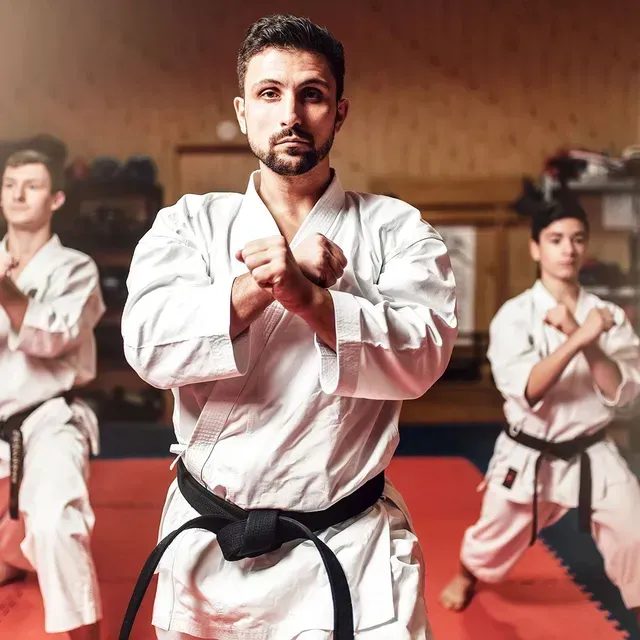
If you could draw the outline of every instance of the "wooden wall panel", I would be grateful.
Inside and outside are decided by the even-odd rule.
[[[494,227],[479,227],[477,233],[477,267],[476,290],[476,330],[481,331],[487,330],[491,319],[495,313],[496,307],[499,303],[499,294],[495,277],[498,269],[497,256],[497,245],[499,238]]]
[[[521,293],[532,285],[536,277],[536,267],[530,257],[530,251],[529,247],[530,239],[530,230],[528,225],[524,225],[510,228],[508,231],[508,249],[509,253],[508,260],[508,297],[511,298]]]
[[[250,174],[258,168],[258,162],[253,154],[244,150],[234,153],[213,151],[208,153],[187,150],[182,153],[177,153],[175,159],[174,182],[179,193],[205,193],[213,191],[220,192],[241,192],[246,189]]]
[[[640,5],[636,0],[616,0],[605,7],[597,0],[479,0],[475,4],[464,0],[405,0],[402,4],[367,0],[350,0],[348,12],[339,0],[304,7],[310,18],[329,26],[345,44],[347,55],[347,94],[352,100],[351,115],[335,146],[334,161],[349,188],[366,189],[372,176],[403,175],[425,177],[537,173],[544,157],[564,142],[614,150],[640,139],[640,113],[637,33]],[[294,0],[230,2],[191,0],[181,4],[173,0],[23,0],[0,4],[0,68],[1,138],[47,131],[62,136],[77,155],[149,153],[157,160],[169,200],[178,196],[172,173],[173,148],[180,144],[216,144],[218,122],[233,118],[232,99],[236,94],[235,53],[247,25],[265,12],[302,11]]]

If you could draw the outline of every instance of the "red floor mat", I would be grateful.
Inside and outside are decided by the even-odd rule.
[[[540,540],[523,557],[506,582],[496,587],[481,590],[466,611],[456,614],[443,609],[438,602],[439,593],[455,572],[462,533],[479,515],[482,494],[474,490],[482,478],[476,467],[464,459],[448,458],[394,458],[388,475],[406,500],[423,547],[427,565],[427,592],[429,615],[436,640],[610,640],[626,638],[588,596],[573,583],[560,563]]]
[[[457,615],[443,610],[437,602],[439,592],[455,569],[459,543],[464,529],[477,517],[481,498],[474,490],[480,478],[478,471],[465,460],[449,458],[396,458],[388,474],[406,498],[423,545],[428,566],[427,589],[431,622],[437,640],[619,640],[625,637],[569,578],[560,564],[542,543],[538,543],[525,556],[506,583],[497,588],[482,590],[465,612]],[[92,465],[91,489],[97,520],[94,542],[95,557],[104,601],[106,639],[115,640],[133,583],[144,560],[155,543],[159,516],[167,487],[173,478],[168,459],[156,460],[123,460],[95,461]],[[36,582],[31,580],[0,588],[0,640],[67,640],[65,635],[46,635],[43,630],[43,610]],[[150,624],[153,590],[150,590],[136,622],[132,640],[155,640]]]
[[[126,460],[97,460],[92,463],[90,483],[93,506],[96,512],[96,525],[93,542],[95,562],[100,581],[104,609],[103,636],[104,640],[116,640],[122,619],[136,578],[146,558],[156,543],[158,523],[167,488],[176,473],[169,470],[170,459],[150,460]],[[0,588],[0,640],[67,640],[67,634],[45,634],[43,608],[37,584],[33,578],[24,583],[16,583]],[[150,623],[155,580],[139,612],[131,640],[156,640]]]

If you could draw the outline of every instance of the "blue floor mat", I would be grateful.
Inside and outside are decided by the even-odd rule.
[[[609,581],[604,572],[602,560],[591,537],[580,531],[575,511],[571,511],[560,521],[543,532],[540,537],[566,568],[577,584],[590,594],[629,635],[629,640],[640,640],[640,632],[633,614],[628,611],[622,602],[618,589]],[[502,424],[472,424],[464,425],[437,425],[400,427],[400,444],[395,455],[406,456],[451,456],[467,458],[484,473],[492,453],[495,440],[502,429]],[[156,425],[126,424],[103,424],[101,431],[101,458],[141,457],[170,457],[169,448],[176,441],[172,429]],[[640,477],[640,464],[631,464]]]

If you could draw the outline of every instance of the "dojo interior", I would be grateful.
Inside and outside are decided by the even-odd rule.
[[[496,0],[386,3],[375,0],[327,1],[304,7],[292,1],[146,0],[59,0],[49,3],[24,0],[0,5],[0,141],[46,133],[60,137],[69,149],[67,202],[54,221],[62,242],[91,254],[99,267],[107,311],[97,330],[100,374],[83,394],[97,412],[101,427],[101,454],[91,462],[91,491],[97,518],[94,546],[105,606],[105,638],[116,638],[125,606],[142,563],[155,544],[160,511],[171,479],[172,396],[141,381],[123,359],[119,319],[126,295],[125,281],[133,249],[161,206],[174,203],[184,192],[245,191],[248,175],[258,166],[235,122],[232,101],[236,94],[235,53],[248,25],[265,13],[298,13],[328,27],[345,46],[347,68],[345,94],[352,102],[349,116],[332,149],[332,162],[345,188],[393,195],[411,204],[443,235],[450,249],[459,289],[460,336],[447,373],[423,398],[405,402],[400,421],[401,442],[388,473],[407,499],[426,555],[428,609],[435,636],[446,640],[639,639],[640,629],[603,571],[602,561],[591,539],[580,531],[573,511],[543,534],[503,585],[482,589],[466,611],[456,614],[442,609],[437,594],[455,570],[462,532],[477,518],[481,496],[476,490],[504,421],[502,400],[493,384],[486,356],[488,324],[503,302],[531,286],[537,271],[529,256],[529,219],[513,210],[525,176],[554,186],[549,166],[572,151],[590,152],[595,158],[569,183],[588,213],[591,227],[589,258],[581,277],[584,286],[622,306],[637,327],[640,322],[640,145],[640,92],[639,3],[635,0],[613,2]],[[0,640],[45,640],[43,613],[35,579],[0,587]],[[631,406],[611,426],[611,431],[633,470],[640,475],[639,407]],[[152,593],[148,595],[131,638],[155,639],[150,623]]]

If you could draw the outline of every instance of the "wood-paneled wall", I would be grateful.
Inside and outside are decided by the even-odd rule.
[[[216,125],[233,117],[232,100],[236,93],[235,54],[247,24],[264,13],[283,11],[303,12],[328,27],[344,42],[347,55],[347,93],[353,102],[349,121],[337,141],[334,160],[348,188],[367,189],[371,176],[406,175],[421,177],[537,173],[545,156],[564,142],[615,150],[640,139],[640,79],[637,34],[640,12],[638,0],[617,0],[606,5],[597,0],[477,0],[404,0],[400,4],[373,0],[331,0],[302,7],[298,2],[253,0],[237,3],[219,0],[17,0],[0,4],[0,139],[45,130],[65,138],[74,154],[85,155],[149,153],[157,160],[169,200],[177,196],[170,167],[176,144],[217,143]]]
[[[312,4],[283,0],[5,0],[0,6],[0,140],[46,131],[64,138],[73,154],[90,158],[103,153],[124,159],[134,153],[147,153],[156,160],[168,203],[180,196],[175,150],[180,145],[227,143],[217,136],[217,124],[234,118],[232,100],[237,93],[234,57],[247,25],[266,12],[299,12],[328,27],[344,42],[347,56],[346,94],[353,101],[349,119],[336,141],[333,160],[347,189],[368,189],[377,177],[409,176],[418,179],[538,174],[544,158],[565,143],[615,151],[640,140],[640,49],[637,38],[640,15],[639,0],[563,0],[401,0],[326,0]],[[483,296],[477,310],[478,329],[485,328],[499,296],[495,229],[485,227],[478,234],[478,280]],[[526,228],[508,228],[509,295],[515,295],[531,282],[531,263],[521,259],[527,245]]]
[[[615,151],[640,140],[640,48],[637,41],[640,6],[638,0],[616,0],[605,7],[597,0],[477,0],[405,0],[401,3],[361,0],[329,0],[304,9],[305,14],[330,28],[345,45],[347,60],[346,94],[353,100],[349,120],[337,139],[333,159],[347,188],[365,189],[398,176],[420,181],[539,173],[544,157],[565,143]],[[177,165],[175,150],[179,145],[220,144],[216,128],[221,121],[233,119],[232,99],[237,93],[234,57],[247,25],[266,12],[302,12],[298,2],[249,0],[239,3],[205,0],[22,0],[0,4],[0,139],[46,131],[66,139],[73,155],[111,154],[123,159],[133,153],[148,153],[156,159],[168,202],[177,199],[188,158]],[[534,271],[522,258],[528,245],[526,228],[508,228],[510,273],[507,294],[514,295],[530,284]],[[491,299],[496,299],[495,231],[484,227],[478,234],[478,279]],[[594,242],[596,253],[618,260],[624,240],[612,241],[610,234]],[[492,304],[479,302],[478,328],[484,328],[495,310]],[[206,175],[190,180],[201,185]]]

